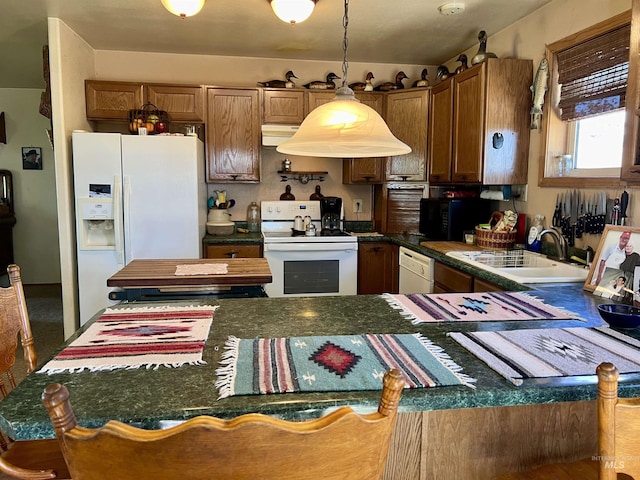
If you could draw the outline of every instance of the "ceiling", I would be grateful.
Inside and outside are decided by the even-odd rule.
[[[172,15],[156,0],[2,0],[2,14],[0,18],[0,88],[43,88],[41,51],[47,40],[47,16],[60,18],[92,47],[99,50],[137,51],[337,61],[342,61],[342,50],[344,2],[340,0],[319,0],[310,19],[293,27],[278,20],[272,12],[267,0],[209,0],[198,15],[184,19]],[[477,37],[479,30],[485,30],[490,36],[552,0],[464,0],[465,10],[457,15],[442,15],[437,8],[447,0],[354,0],[349,2],[348,60],[354,62],[429,65],[438,65],[478,43]]]

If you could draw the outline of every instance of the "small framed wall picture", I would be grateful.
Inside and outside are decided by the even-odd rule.
[[[24,170],[42,170],[42,149],[39,147],[22,147],[22,162]]]

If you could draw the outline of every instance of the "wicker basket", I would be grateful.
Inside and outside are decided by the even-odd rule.
[[[511,248],[516,243],[517,229],[510,232],[499,232],[491,230],[482,229],[476,226],[475,228],[476,236],[476,245],[483,248],[499,250],[505,250]]]

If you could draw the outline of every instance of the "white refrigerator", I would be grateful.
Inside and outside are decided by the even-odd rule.
[[[116,303],[108,299],[110,289],[106,284],[106,280],[134,259],[161,259],[202,258],[202,239],[205,234],[207,210],[207,191],[204,174],[205,170],[204,145],[196,136],[142,136],[107,133],[73,132],[72,137],[77,246],[77,262],[80,316],[80,325],[84,324],[101,309]]]

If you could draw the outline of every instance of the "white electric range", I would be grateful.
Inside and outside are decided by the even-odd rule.
[[[272,273],[273,282],[264,286],[268,297],[350,295],[355,295],[357,291],[357,238],[343,231],[343,223],[340,224],[340,230],[321,231],[321,214],[319,201],[261,201],[261,229],[264,239],[264,256],[267,260]],[[305,217],[315,226],[316,235],[307,235],[302,231],[294,230],[294,223],[296,216]]]

